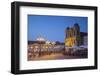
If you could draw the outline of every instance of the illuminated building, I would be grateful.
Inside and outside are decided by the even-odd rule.
[[[87,33],[83,32],[80,32],[80,28],[79,24],[75,23],[77,24],[74,24],[74,26],[70,28],[68,27],[66,28],[65,33],[66,37],[65,35],[65,46],[72,47],[73,46],[77,46],[84,45],[84,41],[86,45],[87,40],[85,40],[87,37]],[[85,37],[85,38],[84,39],[84,37]]]
[[[36,41],[45,42],[46,40],[42,37],[38,37],[36,40]]]
[[[51,51],[53,49],[56,44],[56,42],[52,42],[48,41],[44,38],[42,37],[38,37],[38,39],[37,37],[35,41],[29,41],[28,44],[28,48],[32,50],[33,51],[38,51],[36,50],[41,51],[47,51],[51,48],[52,48]]]

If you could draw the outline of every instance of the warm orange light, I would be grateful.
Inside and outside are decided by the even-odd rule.
[[[65,46],[67,46],[71,47],[75,45],[75,37],[71,37],[66,39],[65,40]]]

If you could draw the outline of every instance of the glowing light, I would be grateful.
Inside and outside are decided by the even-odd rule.
[[[50,41],[46,41],[46,44],[50,44]]]
[[[35,46],[35,48],[38,48],[38,46]]]
[[[31,46],[30,48],[32,49],[34,47]]]
[[[57,42],[52,42],[53,45],[57,44],[55,43]]]
[[[40,41],[44,41],[46,40],[42,37],[39,37],[35,40]]]
[[[69,37],[71,38],[67,38],[65,41],[65,46],[70,46],[71,47],[75,45],[75,38],[73,37]]]

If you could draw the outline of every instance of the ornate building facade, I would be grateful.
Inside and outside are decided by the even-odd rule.
[[[77,24],[74,24],[74,26],[70,28],[68,27],[66,28],[65,33],[65,46],[71,47],[74,46],[79,46],[84,44],[84,36],[87,37],[87,33],[83,32],[80,32],[80,28],[79,24],[75,23]]]

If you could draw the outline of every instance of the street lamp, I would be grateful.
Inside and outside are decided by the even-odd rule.
[[[40,37],[36,39],[39,43],[40,47],[39,56],[41,55],[41,50],[42,46],[41,48],[43,42],[44,44],[45,40],[45,39],[41,37]]]

